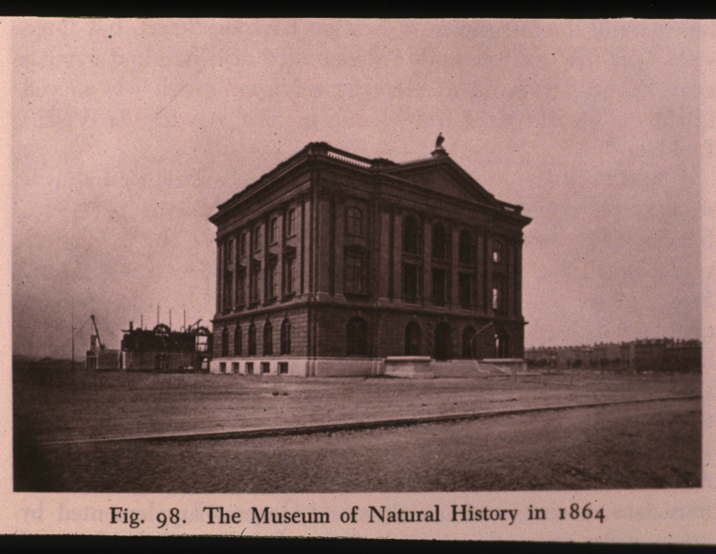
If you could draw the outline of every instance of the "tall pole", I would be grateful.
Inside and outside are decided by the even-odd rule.
[[[71,368],[74,373],[75,367],[75,337],[74,314],[74,303],[72,298],[71,315],[71,327],[72,333],[71,331],[72,354],[72,364]]]

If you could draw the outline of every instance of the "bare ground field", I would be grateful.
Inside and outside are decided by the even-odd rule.
[[[701,401],[696,399],[508,416],[486,420],[421,425],[416,427],[259,439],[183,442],[141,442],[49,445],[52,441],[174,432],[209,431],[356,420],[513,409],[701,394],[700,375],[627,375],[584,373],[574,376],[556,375],[512,381],[491,379],[443,379],[412,381],[385,379],[307,379],[228,375],[162,375],[34,372],[14,375],[15,490],[63,491],[186,492],[288,492],[466,490],[540,490],[555,489],[692,487],[701,485]]]

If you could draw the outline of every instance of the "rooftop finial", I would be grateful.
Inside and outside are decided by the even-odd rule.
[[[436,150],[438,149],[442,149],[442,145],[445,139],[444,138],[442,135],[442,133],[440,132],[436,140],[435,146]]]

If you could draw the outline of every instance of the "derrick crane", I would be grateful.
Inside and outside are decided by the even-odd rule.
[[[91,319],[94,326],[95,332],[95,336],[96,334],[98,344],[101,350],[105,350],[105,347],[101,342],[99,331],[96,322],[95,317],[94,315],[90,315],[90,319]]]

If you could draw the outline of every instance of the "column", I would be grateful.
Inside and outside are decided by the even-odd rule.
[[[402,214],[396,213],[393,219],[393,302],[403,302],[402,272],[402,219]]]
[[[222,293],[223,289],[222,268],[222,244],[217,239],[217,267],[216,290],[216,313],[218,314],[222,313]]]
[[[458,269],[459,247],[459,233],[457,229],[454,228],[450,231],[451,241],[450,275],[449,304],[453,309],[460,307],[459,290],[459,276]]]
[[[333,275],[334,279],[333,288],[335,296],[342,298],[344,294],[344,245],[345,223],[345,206],[342,202],[334,201],[334,227],[332,231],[334,246],[334,262]]]
[[[423,255],[421,287],[422,287],[421,302],[422,305],[428,304],[433,305],[432,274],[432,222],[424,219],[423,224],[423,231],[422,235],[423,241]]]
[[[326,198],[319,198],[317,208],[317,227],[315,235],[317,239],[314,250],[316,273],[316,283],[315,290],[317,298],[328,298],[330,289],[330,271],[329,262],[331,258],[330,245],[330,201]]]
[[[379,212],[378,251],[377,295],[380,302],[388,302],[390,285],[389,281],[390,275],[390,248],[391,244],[390,235],[390,214],[385,208],[381,207]],[[375,232],[371,227],[367,231],[372,243]]]

